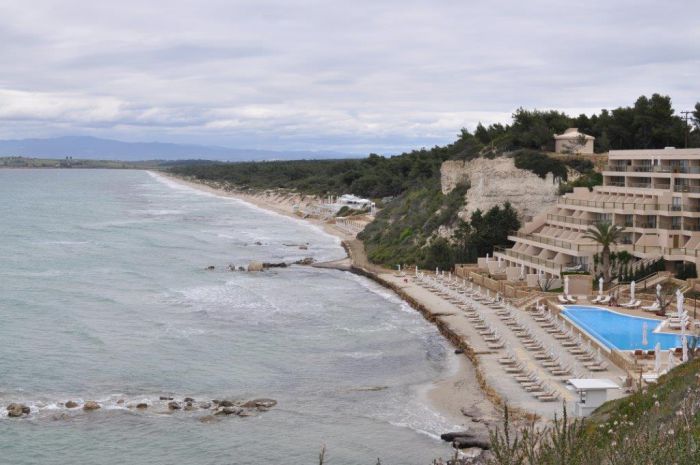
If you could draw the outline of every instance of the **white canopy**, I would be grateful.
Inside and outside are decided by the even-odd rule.
[[[581,379],[580,378],[566,380],[571,385],[577,390],[596,390],[619,389],[619,386],[613,381],[609,379],[587,378]]]

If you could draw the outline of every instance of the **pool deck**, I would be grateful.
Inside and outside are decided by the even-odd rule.
[[[533,317],[529,312],[519,308],[514,309],[518,318],[546,348],[552,348],[564,364],[573,367],[573,373],[565,376],[555,376],[549,373],[535,357],[533,351],[526,348],[510,327],[503,322],[494,309],[466,296],[469,303],[483,315],[486,324],[496,330],[524,366],[536,373],[540,379],[557,391],[561,400],[553,402],[544,402],[537,399],[523,388],[498,360],[507,354],[506,348],[492,350],[475,327],[475,323],[468,319],[464,310],[444,296],[421,285],[416,278],[399,276],[393,273],[385,273],[381,277],[421,304],[432,319],[447,327],[473,349],[482,375],[488,385],[493,388],[500,398],[511,405],[547,418],[553,418],[555,414],[561,414],[562,402],[566,402],[568,410],[577,399],[577,394],[566,387],[566,379],[579,377],[576,373],[592,378],[608,378],[621,385],[621,377],[626,377],[626,372],[616,366],[603,353],[603,357],[608,362],[608,368],[604,371],[592,373],[552,335],[545,330]],[[624,396],[624,391],[620,390],[610,390],[608,394],[610,399]]]

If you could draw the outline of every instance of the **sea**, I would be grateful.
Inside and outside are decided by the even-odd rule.
[[[438,434],[455,427],[425,399],[432,382],[456,369],[447,344],[434,327],[392,293],[365,278],[346,272],[297,265],[254,273],[237,271],[252,261],[291,263],[309,256],[318,262],[342,258],[345,254],[337,238],[304,221],[275,214],[237,200],[193,189],[149,171],[127,170],[0,170],[0,464],[90,464],[115,465],[316,464],[324,447],[326,464],[430,464],[435,457],[452,455]],[[170,411],[161,397],[191,397],[198,401],[270,398],[278,402],[274,408],[251,417],[215,416],[203,409]],[[27,418],[8,418],[5,406],[18,401],[32,408]],[[65,401],[98,401],[103,407],[93,412],[64,408]],[[145,411],[130,408],[141,401],[150,405]]]

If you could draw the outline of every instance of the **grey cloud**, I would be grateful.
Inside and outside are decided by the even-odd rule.
[[[486,1],[358,0],[351,2],[313,0],[203,1],[105,2],[35,0],[29,9],[24,1],[4,1],[0,26],[0,62],[0,137],[87,134],[133,140],[143,139],[280,149],[327,149],[351,152],[391,152],[452,141],[461,127],[506,120],[516,107],[565,109],[572,113],[631,104],[638,95],[656,91],[671,94],[678,109],[692,106],[699,97],[694,82],[700,63],[700,30],[695,23],[700,7],[696,2],[611,1]]]

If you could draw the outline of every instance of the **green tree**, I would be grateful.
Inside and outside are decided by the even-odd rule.
[[[602,246],[601,257],[601,265],[603,277],[606,283],[610,281],[611,255],[611,246],[617,244],[621,238],[624,228],[616,225],[612,225],[607,222],[602,222],[588,228],[583,237],[592,240]]]

